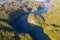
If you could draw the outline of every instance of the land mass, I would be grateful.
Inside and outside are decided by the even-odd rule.
[[[30,14],[28,13],[33,12],[37,10],[38,10],[38,8],[42,9],[43,7],[42,8],[42,3],[35,1],[33,2],[32,0],[31,2],[27,1],[22,3],[20,2],[10,2],[12,3],[7,2],[2,4],[0,4],[0,40],[33,40],[33,39],[30,34],[26,33],[20,33],[16,31],[16,30],[12,25],[16,20],[17,22],[17,19],[23,15]]]
[[[44,28],[44,32],[48,35],[50,35],[48,36],[52,39],[50,40],[60,40],[60,32],[59,34],[60,30],[60,15],[59,17],[60,13],[60,5],[59,7],[60,3],[60,0],[56,1],[57,0],[51,0],[51,4],[53,5],[52,8],[49,9],[48,12],[40,15],[30,14],[28,17],[28,22],[35,25],[42,26]],[[42,16],[42,17],[41,18],[41,16]],[[30,20],[30,18],[31,18],[31,19]]]

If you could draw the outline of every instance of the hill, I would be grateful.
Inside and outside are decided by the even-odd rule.
[[[15,32],[17,31],[13,28],[12,27],[12,26],[5,22],[1,21],[0,22],[0,40],[32,40],[32,38],[29,34],[25,33],[21,33]]]
[[[13,21],[15,21],[20,17],[23,15],[29,14],[29,12],[33,10],[36,11],[35,9],[39,10],[37,9],[40,8],[41,3],[39,2],[26,2],[28,1],[22,3],[20,2],[10,2],[12,3],[7,2],[2,4],[0,4],[0,40],[33,40],[32,36],[30,34],[26,33],[20,33],[16,31],[16,30],[11,24],[15,22]]]
[[[47,35],[49,35],[50,38],[51,38],[51,40],[60,40],[60,6],[59,5],[60,5],[60,1],[59,0],[57,1],[56,0],[52,0],[52,3],[51,3],[53,6],[51,9],[49,9],[48,12],[40,15],[31,14],[28,16],[28,23],[34,24],[34,25],[42,26],[44,28],[44,31]],[[42,22],[43,24],[41,24]],[[41,16],[43,16],[41,17]],[[42,17],[44,17],[42,18]],[[38,17],[37,16],[38,16]],[[32,18],[31,17],[32,17]],[[31,19],[30,18],[31,18]],[[32,22],[33,21],[33,22]]]
[[[33,11],[33,12],[37,10],[39,10],[37,9],[42,7],[40,5],[42,4],[40,2],[36,3],[38,2],[26,2],[28,1],[22,3],[20,2],[13,2],[9,3],[7,2],[3,4],[0,4],[0,19],[3,20],[7,21],[8,22],[12,22],[16,19],[22,15],[28,14],[29,12]]]

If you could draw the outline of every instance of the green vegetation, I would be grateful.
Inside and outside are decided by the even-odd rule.
[[[51,40],[60,40],[60,1],[58,0],[57,2],[56,0],[52,0],[52,3],[51,3],[53,6],[52,8],[48,10],[48,12],[44,14],[41,14],[41,15],[35,15],[35,14],[31,14],[28,16],[28,22],[31,23],[32,22],[32,24],[34,24],[34,25],[42,26],[44,28],[44,31],[51,38]],[[43,18],[39,17],[42,16]],[[37,16],[39,16],[38,18]],[[34,22],[32,22],[34,20]],[[39,19],[38,19],[39,18]],[[43,18],[44,18],[44,19]],[[36,21],[36,22],[35,22]],[[41,24],[42,23],[42,24]]]
[[[0,21],[0,26],[5,26],[6,27],[11,28],[13,27],[6,22]]]
[[[32,13],[32,15],[31,13],[28,17],[28,22],[39,26],[39,25],[43,25],[45,21],[44,22],[44,18],[40,15],[36,15]]]
[[[59,17],[60,13],[60,8],[56,7],[57,8],[52,8],[52,11],[51,9],[45,14],[41,14],[43,15],[45,19],[45,23],[50,24],[48,25],[54,24],[60,26],[59,20],[60,22],[60,15]]]
[[[5,3],[0,5],[0,18],[2,20],[10,21],[10,22],[13,21],[15,18],[14,17],[17,16],[18,14],[11,13],[19,9],[20,5],[19,3]],[[11,16],[13,15],[13,17],[12,17],[13,19],[11,19]],[[10,20],[11,20],[11,21]]]
[[[32,40],[32,38],[29,34],[25,33],[20,33],[16,32],[16,30],[10,25],[6,22],[0,21],[0,40]]]
[[[33,12],[37,10],[39,9],[37,8],[40,8],[42,4],[42,3],[34,1],[35,2],[26,2],[20,3],[20,2],[6,3],[5,3],[1,5],[0,3],[0,40],[33,40],[33,39],[29,34],[25,33],[20,33],[16,32],[16,31],[12,26],[11,24],[10,26],[10,21],[12,24],[14,20],[15,22],[15,18],[16,20],[19,16],[20,18],[20,15],[25,14],[31,11]],[[51,39],[52,40],[60,40],[60,5],[59,7],[60,3],[60,2],[55,0],[52,0],[52,3],[51,4],[55,7],[53,7],[50,9],[49,10],[46,14],[37,15],[33,13],[30,14],[27,19],[29,21],[27,22],[35,25],[42,26],[44,28],[44,32],[49,35],[49,36]]]
[[[8,19],[8,17],[9,15],[3,10],[4,11],[0,11],[0,19]]]
[[[35,11],[35,9],[38,9],[40,7],[41,4],[40,2],[23,2],[22,4],[21,2],[11,2],[11,3],[7,3],[7,2],[3,4],[0,4],[0,40],[32,40],[32,37],[28,34],[27,33],[18,33],[18,32],[16,32],[16,31],[10,23],[13,23],[15,20],[16,19],[21,16],[20,15],[25,14],[33,10]],[[38,16],[37,16],[38,17]],[[39,19],[39,18],[38,19]]]
[[[39,3],[35,2],[29,2],[27,1],[22,3],[20,2],[15,2],[7,3],[7,2],[3,4],[0,4],[0,19],[3,19],[9,21],[7,22],[12,22],[16,19],[22,14],[25,14],[33,10],[34,11],[38,10],[36,9],[39,8],[42,3],[38,2]]]
[[[13,29],[5,27],[6,26],[3,27],[2,25],[0,28],[0,40],[32,40],[32,38],[29,34],[25,33],[22,33],[20,34]]]
[[[60,30],[60,7],[55,7],[51,9],[45,14],[41,14],[44,16],[45,22],[46,23],[50,26],[46,26],[45,32],[49,35],[52,40],[60,40],[60,32],[59,34]],[[50,28],[50,29],[49,30],[49,28]],[[46,31],[46,29],[47,29],[47,30]]]
[[[32,38],[29,34],[25,33],[20,33],[22,34],[18,34],[20,38],[20,40],[32,40]]]

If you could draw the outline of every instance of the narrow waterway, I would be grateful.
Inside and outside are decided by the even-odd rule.
[[[50,3],[49,2],[45,2],[43,3],[45,6],[46,7],[42,9],[35,12],[33,13],[38,14],[42,14],[47,12],[49,8],[51,8],[52,7]]]
[[[44,33],[44,29],[40,26],[35,26],[37,25],[30,24],[27,22],[28,14],[27,15],[21,16],[13,25],[17,32],[22,33],[27,33],[31,35],[33,39],[34,40],[50,40],[50,39],[48,35]],[[38,14],[46,13],[51,6],[52,5],[48,2],[46,2],[44,3],[45,7],[45,8],[41,10],[39,10],[33,13]]]

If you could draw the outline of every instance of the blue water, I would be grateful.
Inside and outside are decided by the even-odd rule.
[[[17,20],[19,21],[15,21],[17,22],[13,24],[15,25],[13,25],[17,32],[22,33],[27,33],[31,35],[33,39],[34,40],[50,40],[50,39],[48,35],[44,33],[44,29],[40,26],[32,25],[34,24],[29,24],[27,21],[28,15],[26,15],[21,17]]]
[[[31,24],[28,23],[27,20],[29,14],[26,15],[22,16],[17,20],[17,21],[13,23],[13,27],[15,28],[17,32],[22,33],[27,33],[31,35],[33,39],[34,40],[50,40],[49,36],[45,33],[44,34],[44,29],[40,26],[38,26]],[[51,3],[50,5],[47,1],[46,3],[43,4],[45,4],[45,8],[41,10],[36,11],[35,14],[41,14],[47,12],[48,10],[51,6]]]
[[[36,14],[40,14],[45,13],[49,10],[48,9],[52,7],[50,3],[46,2],[42,4],[46,5],[45,6],[45,8],[37,11],[33,13],[35,13]]]

